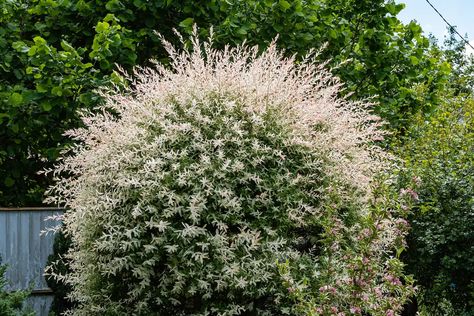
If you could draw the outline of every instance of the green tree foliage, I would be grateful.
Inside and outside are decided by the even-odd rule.
[[[426,54],[430,49],[430,42],[421,35],[421,29],[416,23],[402,24],[395,16],[404,7],[391,0],[338,0],[312,1],[294,0],[266,1],[262,0],[234,1],[215,0],[204,2],[187,0],[183,1],[164,0],[148,1],[139,0],[109,1],[87,0],[5,0],[0,3],[0,119],[0,205],[31,205],[40,203],[42,194],[49,180],[36,172],[51,165],[67,142],[62,134],[66,129],[80,126],[76,110],[91,108],[97,104],[98,98],[92,91],[99,86],[112,83],[120,84],[122,79],[113,72],[115,62],[128,69],[137,64],[146,64],[150,57],[163,61],[166,57],[155,30],[170,38],[173,26],[184,32],[190,32],[192,25],[197,22],[204,36],[214,24],[216,45],[237,44],[245,40],[264,47],[279,33],[279,46],[287,49],[288,54],[304,55],[309,49],[328,44],[321,57],[331,58],[333,64],[348,61],[334,70],[347,84],[346,92],[353,92],[356,98],[378,95],[378,113],[390,121],[394,129],[404,130],[407,116],[420,110],[426,111],[438,102],[435,92],[449,70],[448,64]],[[415,94],[413,88],[415,83],[426,83],[430,88],[422,97]]]
[[[410,132],[411,140],[402,148],[401,153],[406,159],[407,169],[404,175],[407,179],[413,177],[420,182],[418,190],[419,204],[410,219],[412,227],[408,240],[408,252],[405,256],[409,271],[413,273],[421,288],[421,300],[430,315],[446,315],[444,307],[448,302],[459,316],[464,311],[471,315],[474,311],[474,298],[473,294],[474,276],[474,153],[474,99],[463,96],[448,97],[443,105],[431,116],[427,119],[421,115],[417,116]]]
[[[453,29],[448,28],[449,34],[445,39],[442,47],[443,55],[452,66],[452,71],[449,77],[449,86],[452,91],[451,93],[455,95],[472,95],[474,92],[474,55],[467,53],[465,41],[460,39]]]
[[[67,42],[67,38],[48,29],[48,24],[40,22],[42,17],[38,10],[42,2],[33,7],[30,1],[3,1],[0,5],[0,49],[3,57],[0,63],[0,132],[0,200],[2,205],[38,205],[42,199],[42,193],[49,180],[36,173],[56,159],[59,151],[64,144],[63,130],[78,124],[76,111],[80,108],[87,107],[96,102],[90,90],[100,84],[104,84],[108,78],[90,63],[85,61],[83,56],[87,48],[74,48]],[[51,9],[55,7],[53,4],[46,6]],[[57,23],[50,20],[50,25]],[[46,20],[52,16],[46,15]]]

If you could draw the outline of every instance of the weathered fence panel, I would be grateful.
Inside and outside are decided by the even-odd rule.
[[[50,233],[48,234],[41,234],[47,227],[51,227],[58,223],[50,221],[44,221],[49,217],[55,215],[62,214],[62,210],[53,208],[0,208],[0,256],[2,260],[2,264],[7,264],[8,268],[6,274],[6,278],[9,282],[7,290],[28,289],[32,288],[32,294],[26,303],[36,311],[38,316],[47,316],[52,299],[52,292],[48,287],[43,275],[48,256],[52,253],[54,235]]]

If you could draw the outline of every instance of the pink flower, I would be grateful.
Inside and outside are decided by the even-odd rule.
[[[356,282],[357,285],[361,287],[365,287],[367,284],[367,282],[366,281],[361,279],[357,279]]]
[[[415,184],[419,186],[421,183],[421,178],[418,176],[414,176],[412,179],[412,180]]]
[[[334,287],[326,285],[327,286],[323,286],[319,288],[319,291],[322,292],[332,292],[330,293],[335,294],[337,290]]]
[[[401,189],[400,191],[400,195],[403,196],[410,196],[413,200],[417,201],[419,198],[417,192],[410,188],[406,188],[408,189]]]
[[[351,313],[356,314],[361,314],[361,308],[359,307],[351,307],[350,310]]]
[[[387,309],[386,316],[394,316],[395,315],[393,310],[389,309],[388,311]]]
[[[397,277],[390,275],[386,275],[385,278],[385,280],[389,282],[393,285],[401,285],[401,281]]]
[[[413,200],[417,201],[419,198],[418,194],[417,193],[417,192],[412,189],[408,189],[408,193],[409,193]]]
[[[404,219],[402,218],[398,218],[396,221],[397,224],[403,226],[409,226],[408,222]]]
[[[374,291],[376,295],[376,296],[380,298],[382,296],[382,292],[380,288],[381,287],[375,287]]]

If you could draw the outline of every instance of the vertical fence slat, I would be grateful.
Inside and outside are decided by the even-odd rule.
[[[6,232],[6,228],[7,214],[4,212],[0,212],[0,260],[1,262],[5,262],[5,256],[6,254],[2,251],[6,249],[7,242],[6,237],[7,233]]]
[[[7,290],[28,289],[33,284],[33,290],[43,290],[48,287],[43,275],[48,256],[52,253],[54,237],[51,233],[47,235],[40,235],[40,231],[47,227],[57,224],[52,222],[44,222],[45,218],[54,214],[62,213],[62,209],[40,208],[0,208],[0,255],[2,259],[2,264],[8,264],[8,269],[6,273],[6,277],[9,283]],[[37,316],[47,316],[48,310],[52,300],[52,295],[41,295],[29,298],[27,302],[31,307],[35,309]]]

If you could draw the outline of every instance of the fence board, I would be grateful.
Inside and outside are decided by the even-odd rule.
[[[0,208],[0,256],[2,260],[2,264],[7,264],[8,268],[6,274],[6,278],[9,283],[6,290],[29,289],[31,285],[34,292],[43,291],[41,295],[36,295],[29,298],[27,304],[36,310],[38,316],[47,316],[52,297],[47,290],[48,288],[43,275],[44,269],[47,261],[47,257],[51,254],[54,240],[54,235],[50,233],[46,235],[41,235],[40,232],[49,226],[57,225],[57,223],[44,221],[46,218],[53,215],[62,213],[62,209],[46,208]]]

